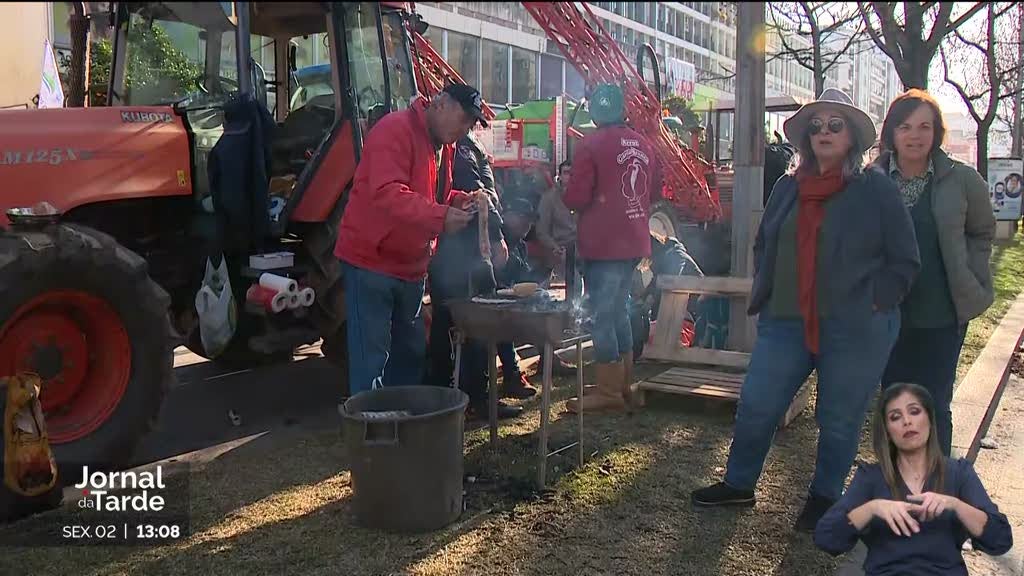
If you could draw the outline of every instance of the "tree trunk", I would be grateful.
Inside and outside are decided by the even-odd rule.
[[[901,66],[897,66],[897,73],[905,89],[917,88],[923,90],[927,90],[929,81],[928,72],[932,56],[926,59],[921,48],[916,46],[908,50],[909,56]]]
[[[86,4],[81,1],[72,3],[74,11],[69,17],[68,24],[71,38],[72,50],[69,72],[70,83],[66,100],[66,107],[82,107],[86,105],[86,96],[88,92],[90,57],[90,22],[86,10]]]
[[[820,96],[824,89],[825,75],[823,67],[820,32],[812,33],[812,48],[813,68],[812,72],[814,77],[815,91],[815,97]]]
[[[1012,133],[1013,138],[1012,147],[1012,155],[1019,158],[1024,152],[1024,127],[1024,70],[1018,69],[1016,75],[1015,83],[1016,95],[1014,99],[1014,107]],[[1024,2],[1018,5],[1019,12],[1018,29],[1018,66],[1024,66]]]
[[[983,177],[987,179],[988,141],[988,134],[993,120],[978,122],[976,140],[977,147],[976,164],[977,170]]]

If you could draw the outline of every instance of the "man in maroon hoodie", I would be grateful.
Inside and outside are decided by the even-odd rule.
[[[461,84],[449,86],[429,103],[423,98],[414,101],[409,109],[387,114],[369,131],[341,222],[335,252],[343,266],[349,360],[350,394],[384,386],[412,385],[422,383],[426,338],[421,309],[426,274],[433,244],[439,234],[458,232],[473,218],[470,209],[479,191],[463,192],[451,190],[452,144],[468,133],[477,121],[486,126],[480,94],[476,89]]]
[[[623,91],[617,86],[603,85],[596,88],[590,100],[590,115],[599,128],[580,143],[575,154],[569,186],[564,197],[565,206],[578,213],[577,254],[584,261],[582,268],[593,318],[592,334],[595,357],[597,388],[583,397],[583,411],[622,410],[631,402],[630,387],[632,383],[633,343],[628,307],[628,300],[633,272],[640,259],[650,255],[649,206],[661,189],[661,170],[652,146],[643,136],[624,124]],[[580,409],[580,399],[571,399],[567,406],[570,413]]]

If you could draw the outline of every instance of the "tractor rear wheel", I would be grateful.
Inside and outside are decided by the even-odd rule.
[[[83,465],[103,469],[127,464],[137,443],[152,427],[164,396],[173,379],[173,352],[168,310],[171,298],[147,274],[147,262],[106,234],[84,226],[61,224],[38,230],[18,230],[0,237],[0,375],[27,371],[37,373],[43,381],[40,398],[50,439],[64,478],[77,478]]]
[[[326,358],[338,367],[347,367],[347,338],[345,320],[346,316],[341,263],[333,253],[337,236],[337,219],[332,218],[309,232],[303,240],[303,245],[311,265],[310,272],[305,279],[306,284],[312,287],[316,293],[316,299],[312,309],[313,319],[321,333],[322,339],[321,351]]]

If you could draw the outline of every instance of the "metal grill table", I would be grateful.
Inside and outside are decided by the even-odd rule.
[[[530,343],[542,350],[543,368],[541,394],[541,420],[539,433],[537,483],[539,490],[546,487],[547,458],[576,447],[578,456],[578,465],[582,467],[584,460],[582,437],[583,419],[582,406],[577,415],[577,437],[575,442],[550,452],[548,448],[549,433],[548,429],[552,383],[552,370],[555,346],[566,347],[575,345],[576,364],[577,398],[583,398],[583,343],[587,336],[568,332],[573,323],[568,309],[537,310],[524,303],[513,301],[505,303],[483,303],[470,300],[455,300],[447,303],[457,330],[460,335],[456,342],[455,387],[459,386],[460,369],[463,339],[467,338],[487,343],[489,382],[489,413],[490,445],[496,446],[498,425],[497,418],[498,393],[497,386],[497,343],[511,341]]]

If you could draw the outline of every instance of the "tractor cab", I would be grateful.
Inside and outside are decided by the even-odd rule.
[[[114,15],[114,37],[111,61],[110,105],[117,106],[170,106],[183,120],[191,142],[193,192],[198,210],[212,213],[211,191],[207,173],[210,154],[225,132],[225,110],[240,101],[252,101],[262,106],[271,122],[268,139],[271,217],[276,237],[286,232],[289,215],[301,221],[318,221],[327,217],[341,190],[354,171],[363,138],[376,119],[390,111],[406,108],[416,93],[403,7],[373,2],[146,2],[117,4]],[[333,189],[317,185],[317,170],[326,156],[345,165],[330,167],[335,180]],[[329,197],[304,198],[307,187]]]
[[[207,257],[226,256],[237,303],[243,308],[247,287],[257,281],[262,271],[250,266],[250,256],[281,251],[293,253],[293,265],[275,272],[296,278],[317,292],[311,314],[240,314],[237,335],[239,355],[289,353],[297,346],[335,335],[343,321],[338,264],[332,253],[346,190],[352,182],[365,136],[382,115],[408,107],[417,93],[410,49],[410,14],[402,3],[352,2],[148,2],[119,4],[113,11],[114,32],[111,65],[110,106],[155,111],[182,125],[189,144],[191,200],[186,245],[168,251],[199,255],[172,268],[186,273],[158,279],[173,297],[176,328],[181,335],[198,333],[193,303]],[[195,339],[185,338],[187,347],[206,355]]]

